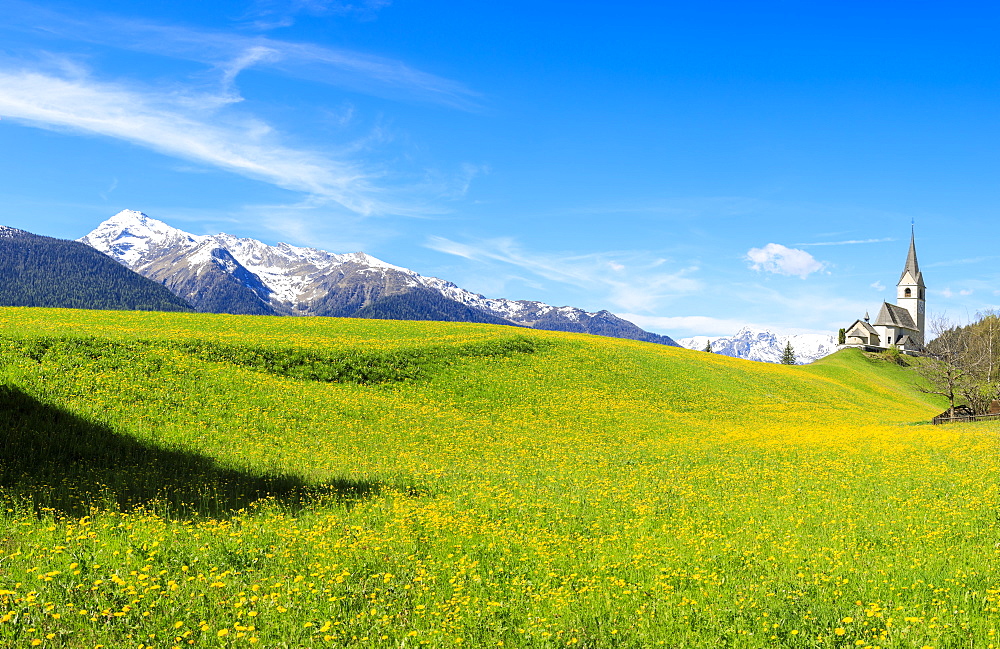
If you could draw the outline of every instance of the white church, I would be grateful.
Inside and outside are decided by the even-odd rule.
[[[846,329],[845,343],[849,346],[860,347],[871,351],[887,349],[894,346],[903,352],[912,354],[923,351],[925,327],[925,285],[918,265],[913,234],[911,230],[911,241],[904,269],[897,285],[897,295],[896,304],[883,303],[874,324],[870,323],[870,316],[866,314],[864,320],[858,320]]]

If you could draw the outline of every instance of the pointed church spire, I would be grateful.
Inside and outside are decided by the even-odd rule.
[[[917,285],[923,285],[922,279],[922,275],[919,269],[915,247],[915,232],[913,222],[911,218],[911,241],[905,266],[900,278],[901,282],[908,271]]]

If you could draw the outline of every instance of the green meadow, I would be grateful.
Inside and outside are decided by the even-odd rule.
[[[769,365],[627,340],[476,324],[2,308],[0,323],[0,647],[263,647],[993,647],[1000,613],[1000,462],[997,424],[928,425],[945,404],[917,390],[915,373],[849,349],[808,366]]]

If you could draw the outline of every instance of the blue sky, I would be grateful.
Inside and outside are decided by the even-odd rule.
[[[220,232],[347,252],[358,250],[487,295],[614,311],[651,330],[675,336],[731,334],[745,324],[781,332],[833,332],[893,297],[914,220],[930,312],[961,321],[1000,304],[997,240],[1000,43],[992,32],[1000,11],[986,4],[654,2],[597,3],[273,0],[156,3],[0,1],[0,223],[59,238],[77,238],[120,209],[135,209],[197,234]]]

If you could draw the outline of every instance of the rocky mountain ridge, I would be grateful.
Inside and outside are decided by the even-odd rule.
[[[676,342],[685,348],[700,351],[705,349],[707,343],[711,343],[713,352],[733,357],[763,362],[780,363],[786,343],[791,343],[795,353],[797,364],[802,364],[811,362],[838,350],[834,335],[812,334],[801,334],[781,335],[762,329],[750,327],[744,327],[733,336],[712,337],[698,336],[680,339]]]
[[[424,276],[360,252],[340,254],[282,243],[273,246],[253,239],[224,235],[192,235],[134,210],[124,210],[102,223],[80,241],[108,255],[142,275],[164,285],[201,311],[274,315],[304,315],[444,320],[510,324],[541,329],[588,333],[677,345],[671,338],[649,332],[604,310],[594,313],[573,307],[556,307],[536,301],[487,298],[442,279]]]

